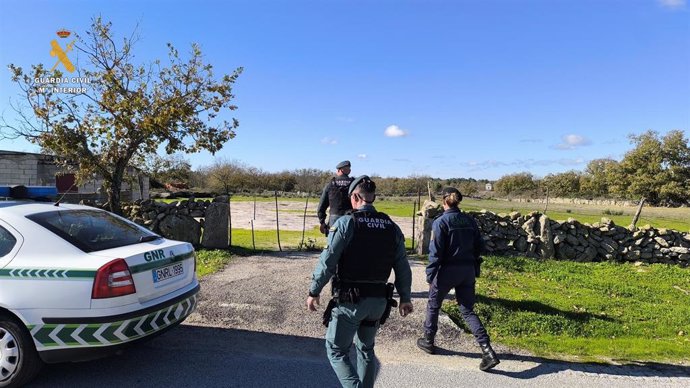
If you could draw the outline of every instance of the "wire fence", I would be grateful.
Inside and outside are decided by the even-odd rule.
[[[318,197],[308,196],[302,198],[288,197],[281,196],[278,192],[274,192],[273,198],[259,197],[230,197],[231,221],[231,246],[255,250],[320,250],[326,245],[327,239],[319,230],[319,223],[317,215]],[[413,198],[408,201],[392,201],[395,214],[390,217],[399,225],[406,238],[406,248],[414,249],[415,214],[419,206],[419,198]]]

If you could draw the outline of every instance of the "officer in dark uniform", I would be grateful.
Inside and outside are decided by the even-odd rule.
[[[431,239],[429,249],[429,263],[426,269],[427,281],[430,285],[428,302],[424,326],[425,332],[424,337],[417,340],[417,345],[427,353],[434,354],[435,350],[434,340],[438,327],[439,310],[444,299],[451,289],[455,289],[455,296],[463,319],[474,335],[481,348],[482,358],[480,369],[485,371],[497,365],[499,361],[490,344],[489,337],[482,323],[473,309],[476,300],[475,289],[475,278],[478,273],[479,256],[485,247],[475,220],[459,210],[458,205],[462,198],[461,194],[456,188],[448,187],[443,190],[443,203],[444,213],[433,222]]]
[[[376,331],[397,303],[393,298],[393,284],[386,284],[392,269],[395,273],[395,286],[400,296],[399,312],[402,317],[412,312],[411,293],[411,270],[406,257],[403,234],[398,226],[386,214],[377,212],[372,204],[375,198],[375,183],[367,176],[360,176],[351,183],[347,192],[354,210],[339,218],[330,229],[327,244],[314,271],[306,303],[309,310],[315,311],[320,301],[320,293],[333,276],[333,296],[324,315],[324,324],[328,325],[326,336],[327,355],[332,366],[343,387],[373,387],[376,371],[374,348]],[[353,365],[349,358],[349,351],[354,339],[357,352],[357,366]]]
[[[351,164],[347,160],[339,163],[336,167],[337,171],[336,176],[331,179],[328,184],[324,187],[317,210],[317,214],[320,224],[320,232],[328,236],[328,228],[333,225],[337,219],[343,215],[348,211],[352,209],[348,195],[348,189],[353,179],[349,177]],[[326,209],[329,208],[329,221],[326,225]]]

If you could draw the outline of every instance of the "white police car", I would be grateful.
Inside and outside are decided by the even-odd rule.
[[[195,309],[199,284],[195,274],[195,254],[191,244],[165,239],[123,218],[108,212],[86,206],[10,200],[0,202],[0,387],[19,386],[31,380],[38,372],[44,362],[82,361],[108,355],[127,345],[150,338],[180,323]],[[10,188],[0,186],[0,196],[10,196]],[[44,188],[34,188],[41,196],[46,194]]]

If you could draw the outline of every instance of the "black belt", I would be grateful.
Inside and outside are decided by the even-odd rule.
[[[361,297],[386,297],[386,284],[384,283],[351,282],[341,281],[339,290],[347,292],[347,290],[352,289],[359,289],[358,295]]]

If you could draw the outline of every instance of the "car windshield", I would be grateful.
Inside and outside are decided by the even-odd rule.
[[[60,210],[29,215],[27,218],[46,228],[86,253],[135,244],[144,241],[150,241],[158,237],[158,236],[130,222],[104,211],[88,210]]]

